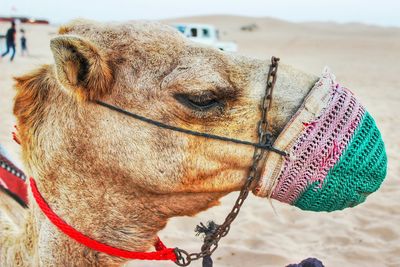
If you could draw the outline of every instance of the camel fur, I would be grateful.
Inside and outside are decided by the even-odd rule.
[[[15,98],[14,113],[17,119],[23,159],[28,175],[35,178],[42,195],[57,214],[76,229],[96,240],[118,248],[134,251],[145,251],[150,249],[156,240],[157,232],[164,228],[169,218],[177,216],[192,216],[217,204],[219,198],[242,187],[254,154],[252,147],[201,138],[165,130],[122,115],[95,104],[93,100],[98,99],[150,118],[183,128],[257,142],[257,123],[260,118],[259,104],[265,90],[269,59],[259,60],[225,52],[193,43],[168,26],[153,22],[133,22],[125,24],[104,24],[88,21],[75,21],[60,28],[59,35],[51,40],[50,47],[54,56],[54,62],[15,79],[17,93]],[[117,258],[88,249],[65,236],[43,215],[30,194],[30,209],[21,211],[17,223],[8,216],[5,209],[0,210],[0,266],[119,266],[126,263],[126,259]],[[318,78],[282,64],[279,69],[273,104],[269,117],[272,135],[277,136]],[[9,201],[6,196],[0,193],[1,202]]]

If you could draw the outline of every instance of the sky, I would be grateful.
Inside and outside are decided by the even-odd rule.
[[[115,21],[139,19],[155,19],[172,18],[196,15],[225,14],[261,17],[273,17],[296,22],[311,21],[332,21],[341,23],[356,22],[386,26],[400,26],[400,1],[394,0],[267,0],[106,0],[0,0],[0,16],[20,15],[47,19],[56,24],[65,22],[78,17],[106,21]]]

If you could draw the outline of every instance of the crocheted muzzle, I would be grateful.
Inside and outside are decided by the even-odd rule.
[[[363,202],[369,194],[377,190],[386,176],[387,160],[384,144],[379,131],[373,119],[370,115],[349,90],[337,84],[332,74],[325,72],[323,76],[312,89],[300,108],[292,118],[275,142],[274,147],[288,152],[288,156],[282,157],[274,153],[268,153],[265,168],[254,192],[257,196],[268,197],[296,206],[303,210],[320,211],[333,211],[355,206]]]

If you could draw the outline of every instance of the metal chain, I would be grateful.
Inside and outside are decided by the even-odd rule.
[[[192,261],[197,260],[206,256],[211,256],[214,251],[218,248],[218,244],[221,238],[227,235],[230,229],[231,224],[237,216],[243,204],[249,193],[253,181],[258,179],[259,173],[259,163],[265,152],[265,150],[256,146],[253,156],[253,163],[249,171],[249,175],[239,194],[239,195],[232,209],[225,219],[224,223],[219,226],[210,236],[206,236],[203,244],[199,253],[189,253],[182,249],[176,248],[175,251],[177,258],[176,264],[180,266],[188,266]],[[273,90],[276,82],[279,58],[272,57],[267,79],[266,91],[261,103],[261,111],[262,113],[260,121],[258,123],[258,128],[259,144],[266,145],[268,144],[272,146],[270,133],[268,131],[268,125],[267,116],[271,106]]]

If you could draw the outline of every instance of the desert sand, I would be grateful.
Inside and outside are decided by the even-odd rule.
[[[239,48],[239,53],[269,60],[271,55],[280,56],[283,62],[315,74],[320,74],[324,66],[328,65],[337,76],[337,81],[351,89],[361,100],[376,120],[385,141],[389,162],[387,178],[379,191],[368,197],[366,202],[357,207],[331,213],[321,213],[305,212],[293,207],[274,201],[275,213],[268,200],[251,195],[233,226],[229,235],[220,242],[220,247],[213,256],[215,266],[268,266],[279,267],[298,262],[309,257],[318,257],[327,267],[338,266],[354,267],[363,266],[400,266],[400,129],[400,28],[385,28],[358,24],[312,23],[293,23],[267,18],[254,18],[227,16],[210,16],[170,20],[165,23],[180,22],[194,22],[214,24],[219,28],[223,40],[236,41]],[[0,142],[18,162],[20,147],[12,141],[11,134],[15,120],[12,113],[14,91],[12,87],[12,76],[26,72],[41,64],[53,63],[48,41],[56,34],[57,26],[43,26],[23,25],[26,31],[30,56],[21,58],[19,51],[14,62],[10,63],[8,58],[3,58],[0,63]],[[196,224],[213,219],[220,223],[234,204],[237,193],[232,193],[223,199],[220,206],[211,209],[192,218],[172,218],[168,225],[159,235],[167,246],[176,246],[197,252],[202,242],[193,231]],[[144,262],[140,261],[127,264],[131,266],[174,266],[174,263]],[[251,32],[241,31],[239,27],[253,23],[259,27]],[[0,33],[6,32],[8,24],[0,24]],[[202,266],[199,261],[190,266]],[[4,43],[0,48],[4,49]]]

